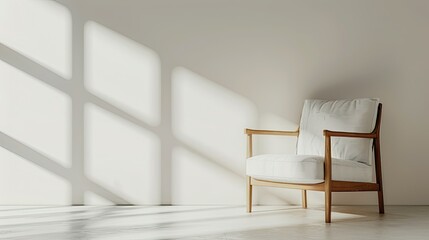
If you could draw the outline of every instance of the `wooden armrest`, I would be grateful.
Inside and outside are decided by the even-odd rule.
[[[331,144],[331,137],[342,137],[361,138],[365,138],[376,139],[378,136],[378,132],[376,131],[370,133],[348,132],[334,131],[324,130],[323,133],[325,137],[325,158],[324,167],[325,183],[328,189],[330,189],[331,184],[332,180],[332,165]]]
[[[376,138],[378,134],[374,133],[366,133],[350,132],[346,132],[334,131],[324,130],[324,136],[335,137],[342,137],[361,138]]]
[[[269,130],[263,130],[249,129],[245,129],[245,134],[250,135],[254,134],[263,135],[276,135],[293,136],[298,136],[299,132],[299,129],[295,131],[287,131]]]

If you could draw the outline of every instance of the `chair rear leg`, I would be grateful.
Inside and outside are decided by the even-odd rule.
[[[247,199],[246,203],[247,207],[247,211],[248,213],[252,212],[252,191],[253,186],[251,184],[251,177],[247,177]]]
[[[384,204],[383,191],[381,188],[378,192],[378,198],[379,212],[380,214],[384,214]]]
[[[375,146],[375,157],[376,177],[376,182],[379,184],[378,195],[379,213],[382,214],[384,213],[384,207],[383,188],[382,177],[381,162],[380,143],[380,139],[377,137],[374,142]]]
[[[307,208],[307,192],[306,190],[302,190],[302,206],[304,209]]]

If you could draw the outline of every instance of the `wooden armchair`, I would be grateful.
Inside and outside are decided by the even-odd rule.
[[[384,213],[380,147],[380,129],[382,109],[382,104],[376,99],[357,99],[353,100],[326,101],[318,100],[306,100],[299,130],[293,131],[280,131],[245,129],[248,144],[246,169],[247,179],[247,212],[252,212],[252,186],[278,187],[298,189],[302,189],[302,207],[307,209],[307,190],[320,191],[325,191],[325,223],[331,223],[331,206],[332,192],[371,191],[378,191],[378,197],[379,213]],[[278,135],[298,137],[297,155],[261,155],[253,157],[252,135]],[[371,124],[365,124],[357,123],[357,127],[348,128],[348,123],[355,124],[365,118],[374,118]],[[309,124],[320,118],[322,123],[314,129]],[[374,157],[375,161],[361,159],[369,150],[369,158]],[[299,141],[303,131],[306,131],[304,139]],[[374,164],[375,166],[375,183],[372,175]],[[342,139],[362,139],[357,141],[346,141]],[[360,129],[373,129],[368,131],[356,132]],[[335,147],[344,148],[333,153]],[[346,113],[347,117],[342,117],[339,113]],[[333,127],[340,122],[341,127],[337,128]],[[353,152],[352,148],[356,148],[361,151]],[[333,172],[333,159],[336,164]],[[356,170],[356,174],[352,172],[354,167]],[[321,119],[319,114],[325,114]],[[316,129],[323,129],[319,133]],[[335,125],[329,124],[330,120]],[[346,131],[350,128],[354,131]],[[307,144],[304,148],[301,144]],[[310,140],[310,143],[303,143]]]

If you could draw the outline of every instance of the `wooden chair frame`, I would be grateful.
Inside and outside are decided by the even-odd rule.
[[[380,143],[380,130],[382,110],[382,106],[381,102],[378,106],[376,125],[373,131],[369,133],[343,132],[324,130],[325,144],[324,178],[324,182],[316,184],[301,184],[277,182],[260,180],[247,176],[247,212],[252,212],[252,190],[253,186],[277,187],[297,189],[302,189],[302,207],[307,209],[307,190],[320,191],[325,191],[325,223],[331,223],[332,192],[378,191],[378,197],[379,213],[384,214],[384,206],[382,180]],[[331,144],[331,138],[334,137],[367,138],[374,139],[373,143],[375,158],[376,183],[360,182],[340,181],[332,180]],[[247,134],[247,156],[248,158],[253,156],[253,152],[252,135],[266,135],[299,136],[299,129],[295,131],[283,131],[265,130],[245,129],[245,134]]]

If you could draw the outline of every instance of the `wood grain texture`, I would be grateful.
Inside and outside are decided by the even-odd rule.
[[[249,129],[245,129],[245,133],[249,135],[249,134],[262,135],[276,135],[293,136],[298,136],[299,134],[299,130],[293,131],[288,131],[270,130],[263,130]]]
[[[247,211],[249,214],[252,210],[252,191],[253,191],[251,183],[251,177],[247,177],[247,189],[246,196],[247,202],[246,200]]]
[[[251,178],[251,183],[253,186],[257,186],[276,187],[283,188],[300,189],[307,190],[320,191],[324,191],[324,183],[312,184],[301,184],[287,183],[270,181],[255,179],[256,178]]]
[[[350,132],[346,132],[334,131],[324,130],[324,136],[335,137],[341,137],[360,138],[371,138],[373,139],[377,137],[377,134],[375,133],[366,133]]]
[[[246,179],[246,201],[247,211],[249,214],[252,210],[252,203],[253,191],[253,187],[251,183],[251,177],[248,176]],[[247,158],[249,158],[253,156],[253,143],[252,136],[253,135],[249,134],[247,136]]]
[[[307,208],[307,190],[302,190],[302,206],[304,209]]]
[[[331,191],[334,192],[343,192],[362,191],[379,191],[379,184],[375,183],[361,182],[338,181],[331,181]]]
[[[331,188],[332,172],[331,151],[331,138],[329,135],[325,135],[325,155],[324,168],[325,186],[324,184],[325,190],[325,222],[330,224],[331,220],[331,213],[332,197]]]

